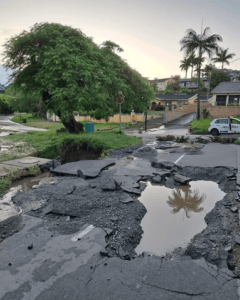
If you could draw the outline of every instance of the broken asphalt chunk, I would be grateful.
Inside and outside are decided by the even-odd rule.
[[[101,170],[113,164],[114,164],[117,159],[113,158],[104,158],[106,159],[98,160],[85,160],[69,163],[64,164],[59,166],[53,170],[51,170],[51,173],[58,176],[59,175],[65,175],[78,176],[79,173],[80,175],[79,169],[82,173],[81,177],[82,176],[86,176],[86,178],[94,178],[98,176],[100,174]]]
[[[135,201],[126,193],[122,199],[120,199],[120,202],[124,204],[125,204]]]
[[[236,243],[239,244],[240,244],[240,236],[238,235],[236,235],[235,238]]]
[[[153,161],[151,165],[151,166],[155,168],[159,168],[172,169],[175,165],[174,163],[170,162],[163,161],[161,162]]]
[[[118,221],[120,219],[116,216],[114,216],[109,219],[112,221]]]
[[[163,180],[162,179],[160,175],[155,175],[157,176],[152,177],[152,182],[155,183],[159,183]]]
[[[109,181],[103,184],[101,188],[103,189],[101,190],[112,191],[116,189],[116,185],[114,180],[109,180]]]
[[[238,210],[239,209],[235,206],[234,206],[230,208],[232,212],[237,212]]]
[[[173,178],[167,178],[165,184],[166,187],[173,189],[175,186],[175,182]]]
[[[177,173],[175,173],[174,176],[174,180],[183,184],[188,184],[189,181],[191,181],[191,178],[183,176]]]

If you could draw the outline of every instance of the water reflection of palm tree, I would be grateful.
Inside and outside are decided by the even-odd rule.
[[[173,209],[172,208],[172,213],[175,214],[179,212],[182,208],[185,211],[187,218],[190,218],[190,212],[192,211],[198,213],[203,212],[204,208],[200,206],[206,198],[205,193],[201,196],[200,196],[198,191],[196,190],[192,191],[191,189],[187,188],[186,189],[186,190],[182,193],[181,189],[174,189],[172,193],[173,197],[169,196],[167,202]]]

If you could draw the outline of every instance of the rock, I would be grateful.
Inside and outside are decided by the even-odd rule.
[[[170,150],[172,151],[169,151],[169,153],[176,153],[178,151],[174,150]]]
[[[219,250],[218,252],[220,259],[225,260],[228,258],[228,252],[224,250]]]
[[[152,150],[152,148],[148,146],[141,148],[137,151],[142,152],[147,152]]]
[[[144,181],[148,180],[149,179],[145,176],[142,176],[141,180]]]
[[[108,252],[106,250],[102,250],[101,249],[100,254],[105,257],[108,256]]]
[[[120,202],[126,204],[134,201],[127,193],[126,195],[125,193],[124,198],[121,199]]]
[[[228,252],[229,252],[233,249],[231,248],[233,247],[229,246],[224,249],[224,250]]]
[[[66,221],[70,221],[70,216],[67,216]]]
[[[165,161],[159,162],[153,161],[151,164],[151,166],[155,168],[159,168],[172,169],[175,165],[175,164],[171,162],[167,162]]]
[[[134,157],[133,156],[129,156],[125,158],[129,160],[134,160]]]
[[[114,180],[109,180],[109,181],[103,184],[102,186],[102,190],[107,190],[112,191],[116,189],[116,185]]]
[[[143,257],[148,257],[155,256],[155,254],[151,252],[145,251],[142,253]]]
[[[236,243],[239,244],[240,244],[240,236],[238,235],[236,235],[235,238]]]
[[[29,250],[33,249],[33,244],[32,244],[28,246],[28,248]]]
[[[110,235],[111,234],[113,230],[109,228],[103,228],[103,230],[107,233],[105,234]]]
[[[175,186],[175,182],[173,178],[167,178],[165,184],[166,187],[173,189]]]
[[[157,176],[152,177],[152,182],[156,183],[160,183],[162,180],[161,176],[159,175],[155,175]]]
[[[86,176],[83,174],[82,170],[77,170],[77,176],[85,180]]]
[[[187,184],[190,180],[191,182],[191,178],[183,176],[177,173],[175,173],[174,176],[174,180],[183,184]]]
[[[128,149],[127,151],[126,149],[126,153],[132,153],[134,151],[130,149]]]
[[[120,219],[116,216],[114,216],[109,219],[112,221],[118,221]]]
[[[129,254],[123,250],[123,249],[120,245],[118,252],[120,257],[125,258],[129,258]]]
[[[230,208],[232,212],[237,212],[238,210],[239,209],[235,206],[234,206]]]
[[[164,171],[159,171],[156,173],[152,173],[155,175],[159,175],[163,178],[165,178],[165,177],[170,175],[171,173],[171,171],[166,171],[168,170]]]

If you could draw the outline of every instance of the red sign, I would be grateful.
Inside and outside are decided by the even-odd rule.
[[[118,104],[122,104],[124,100],[124,98],[122,94],[118,94],[117,98],[116,96],[116,101]]]

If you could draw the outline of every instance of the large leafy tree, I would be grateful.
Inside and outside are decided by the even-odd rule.
[[[211,83],[210,88],[211,90],[217,86],[220,82],[227,81],[231,81],[231,80],[230,76],[223,71],[215,70],[213,70],[211,74]]]
[[[187,73],[190,66],[190,61],[185,57],[184,59],[179,62],[181,63],[180,66],[181,71],[184,71],[182,70],[186,71],[186,79],[187,77]]]
[[[201,71],[204,73],[202,74],[208,78],[208,86],[207,95],[207,99],[209,99],[210,92],[211,78],[213,70],[217,69],[216,68],[215,65],[211,64],[206,64],[204,68]]]
[[[110,41],[103,43],[101,47],[93,43],[92,39],[86,36],[78,29],[74,29],[70,27],[55,23],[40,23],[33,26],[29,32],[24,31],[19,35],[6,42],[4,46],[6,50],[4,52],[6,61],[3,67],[15,70],[10,77],[13,81],[13,87],[16,91],[20,90],[23,95],[27,96],[38,92],[42,95],[42,99],[45,107],[56,114],[60,119],[69,132],[82,132],[82,126],[73,118],[73,112],[86,112],[97,118],[106,118],[118,110],[115,100],[118,91],[122,91],[125,97],[125,101],[123,105],[123,112],[133,109],[137,110],[147,106],[150,101],[154,96],[153,90],[141,76],[140,74],[130,68],[114,51],[123,51],[118,45]]]
[[[194,52],[198,52],[198,56],[199,62],[201,62],[201,58],[202,58],[204,53],[207,53],[210,58],[211,58],[214,53],[218,48],[218,44],[217,43],[218,41],[222,41],[222,37],[219,35],[213,34],[215,35],[210,35],[210,28],[208,27],[204,29],[203,33],[199,34],[197,34],[193,29],[189,29],[185,32],[188,33],[180,40],[181,50],[182,51],[183,49],[186,53],[186,55],[188,55]],[[197,119],[201,118],[200,117],[200,74],[201,64],[202,63],[198,63],[198,92],[197,113]]]
[[[222,63],[222,71],[223,69],[224,64],[225,64],[229,65],[230,63],[229,64],[229,59],[232,59],[235,54],[233,53],[228,53],[230,54],[227,53],[229,48],[225,49],[226,50],[219,48],[216,52],[216,57],[212,59],[213,62],[218,63]]]

